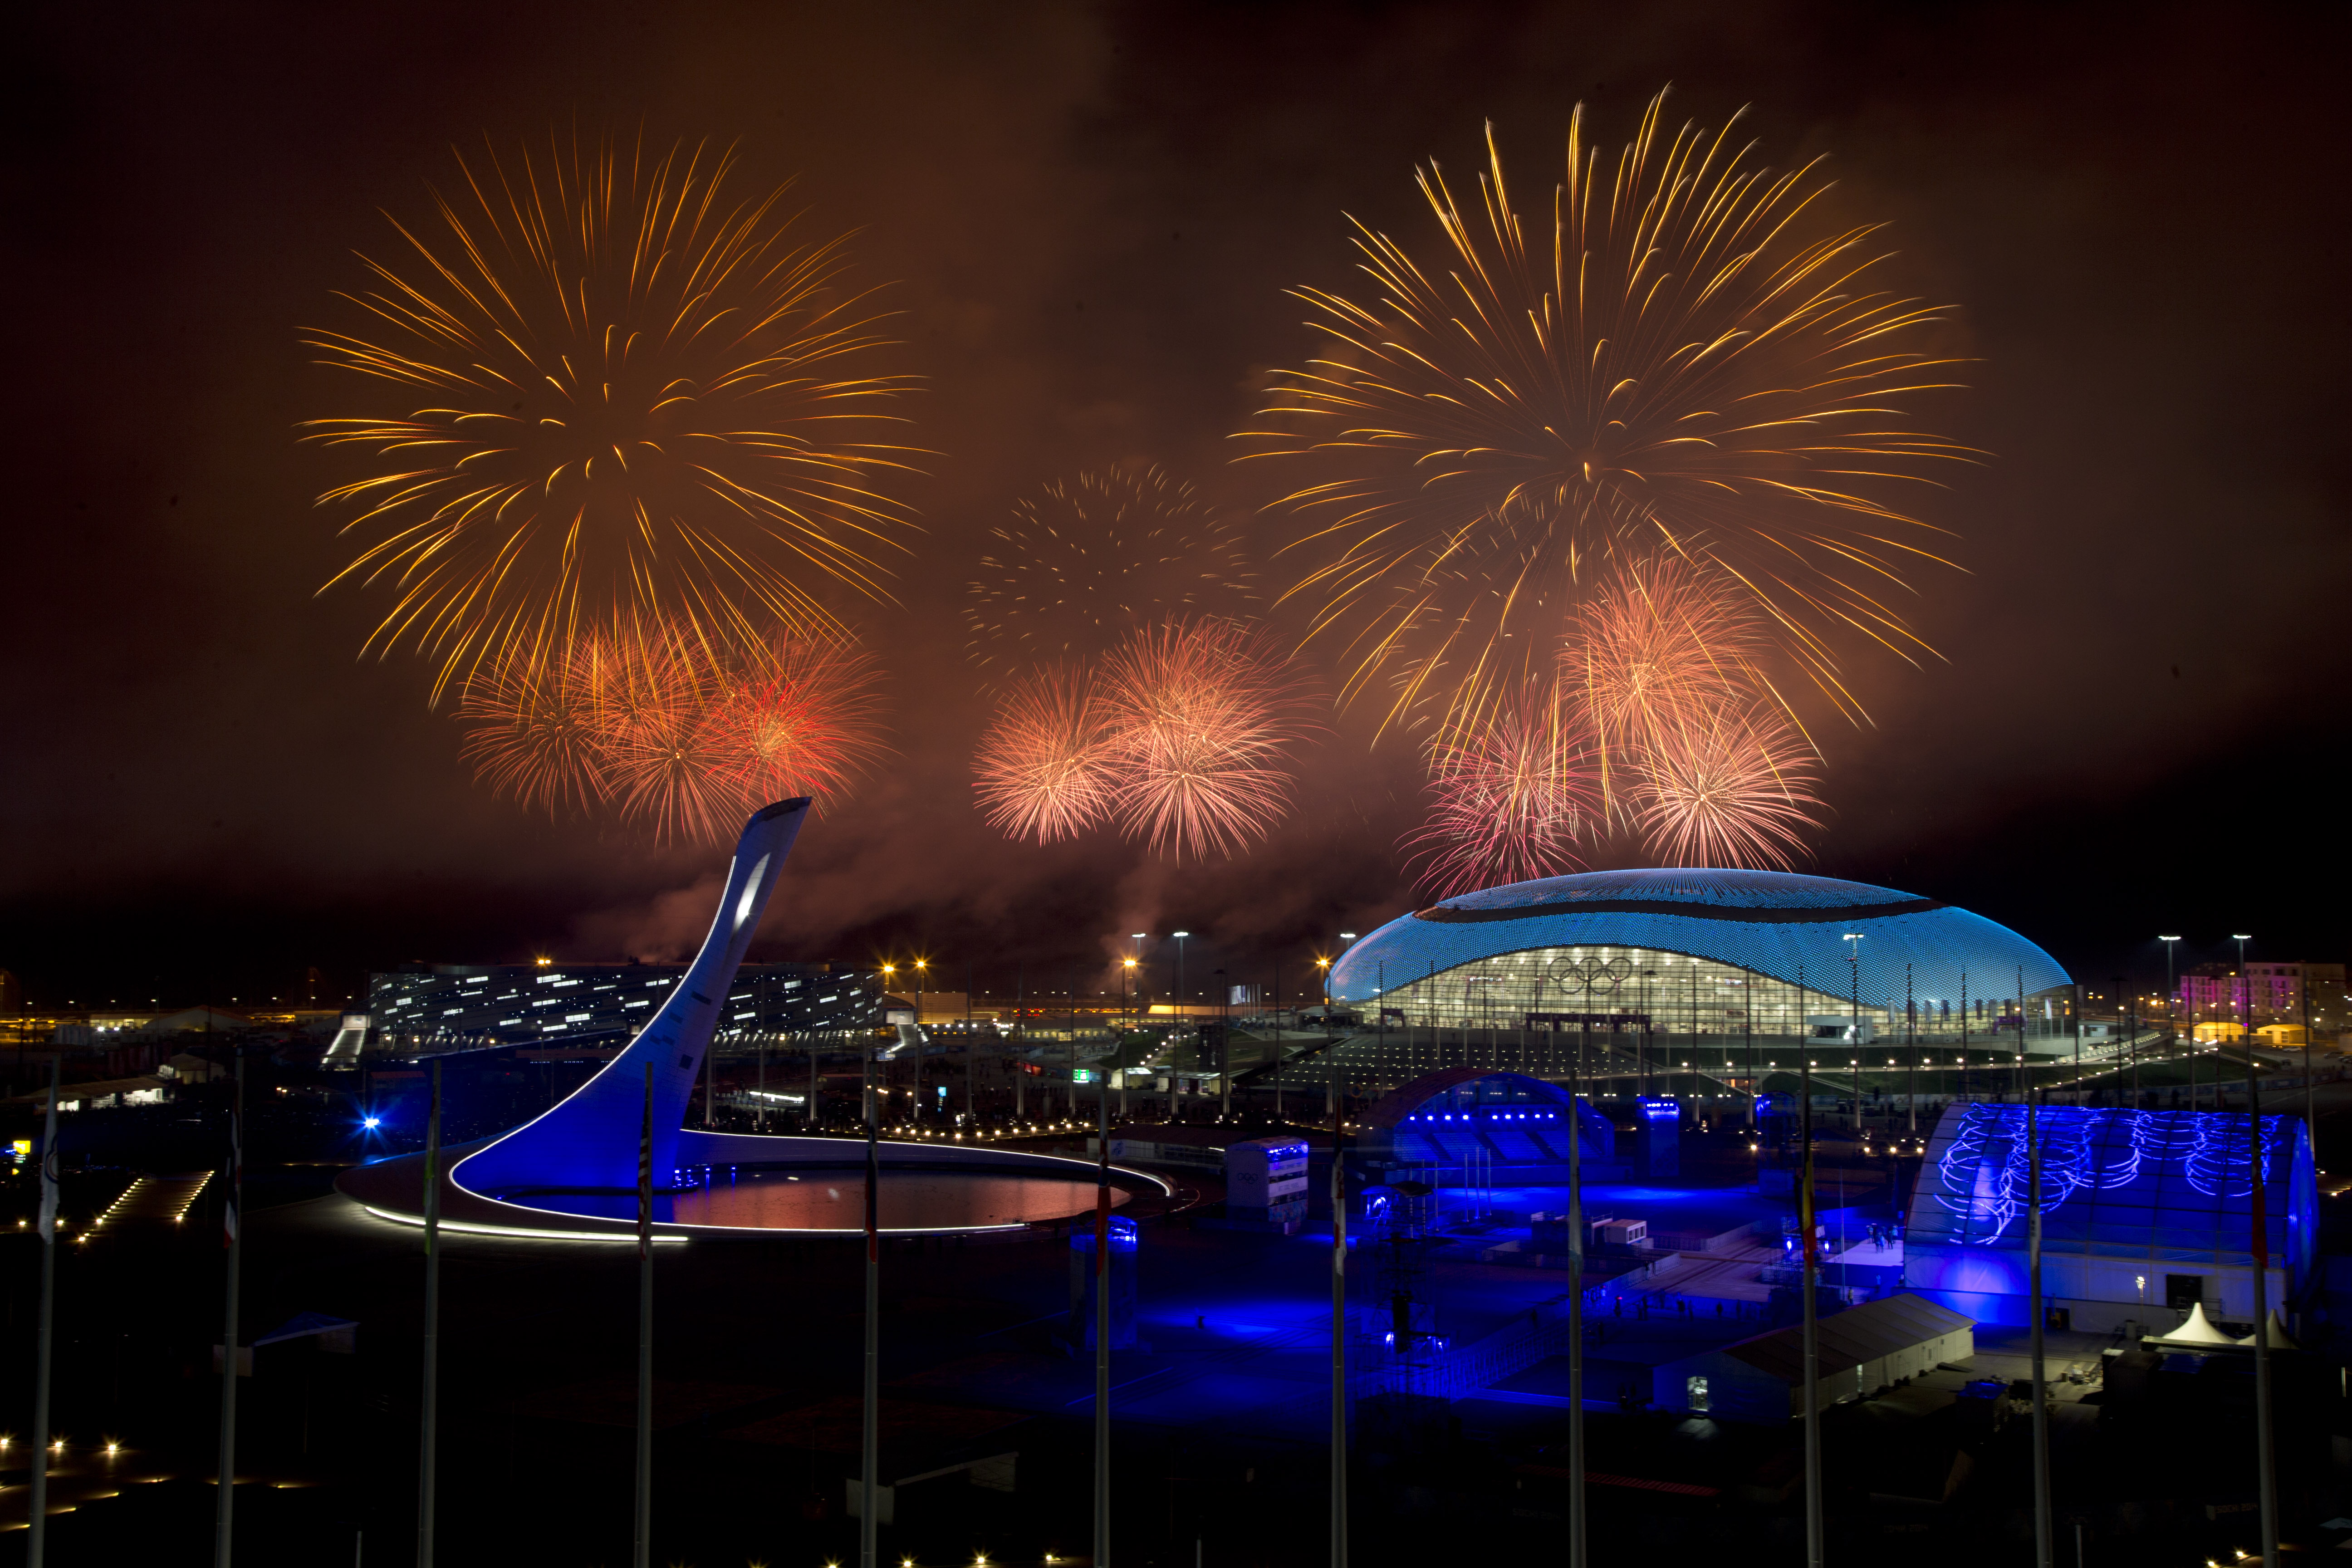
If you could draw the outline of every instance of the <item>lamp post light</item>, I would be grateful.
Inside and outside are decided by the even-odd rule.
[[[1177,931],[1171,933],[1178,943],[1178,981],[1177,991],[1178,1016],[1180,1024],[1186,1016],[1183,1010],[1187,1003],[1184,974],[1185,944],[1190,933],[1185,931]]]
[[[2182,939],[2178,935],[2161,935],[2157,939],[2166,945],[2168,980],[2165,1002],[2166,1016],[2172,1028],[2173,1049],[2177,1056],[2179,1049],[2178,1028],[2178,999],[2176,972],[2176,951],[2178,942]],[[2193,1106],[2193,1060],[2192,1057],[2192,1110]]]

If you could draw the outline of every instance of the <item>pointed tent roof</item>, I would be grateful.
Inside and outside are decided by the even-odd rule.
[[[2274,1308],[2266,1320],[2268,1331],[2267,1342],[2268,1348],[2291,1350],[2299,1348],[2285,1330]],[[2251,1348],[2255,1342],[2255,1336],[2251,1334],[2235,1342]]]
[[[2240,1342],[2214,1326],[2205,1316],[2200,1302],[2192,1304],[2189,1317],[2179,1328],[2165,1335],[2149,1337],[2154,1343],[2175,1345],[2231,1346]]]

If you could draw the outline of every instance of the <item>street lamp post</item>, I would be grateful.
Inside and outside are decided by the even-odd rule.
[[[925,1089],[926,1040],[922,1025],[924,994],[927,976],[927,960],[918,959],[912,963],[916,973],[916,1005],[914,1016],[916,1058],[914,1068],[914,1104],[915,1119],[919,1121]]]
[[[878,1089],[873,1083],[874,1075],[869,1066],[866,1075],[866,1085],[869,1113],[878,1119],[880,1109],[889,1091],[888,1081],[889,1074],[887,1064],[880,1076],[880,1083]],[[887,995],[893,982],[896,967],[895,963],[886,963],[880,966],[883,978],[883,988]],[[917,1071],[919,1079],[920,1057],[917,1060]]]
[[[2176,948],[2181,938],[2178,935],[2160,935],[2158,940],[2165,944],[2167,952],[2167,987],[2165,1002],[2168,1021],[2171,1026],[2173,1047],[2176,1057],[2179,1051],[2178,1019],[2178,996],[2176,973]],[[2192,1110],[2194,1096],[2194,1067],[2192,1055],[2191,1069],[2192,1093]]]

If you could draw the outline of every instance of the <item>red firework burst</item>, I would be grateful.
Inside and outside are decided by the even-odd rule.
[[[976,786],[988,822],[1010,837],[1047,843],[1085,831],[1109,817],[1115,794],[1107,720],[1089,676],[1075,668],[1055,663],[1022,679],[1007,690],[975,758]]]
[[[1579,709],[1555,684],[1529,680],[1475,724],[1431,746],[1430,815],[1423,826],[1403,841],[1423,865],[1422,882],[1441,898],[1485,887],[1557,875],[1583,865],[1576,846],[1601,822],[1600,794],[1588,763],[1589,735]]]
[[[689,626],[662,617],[641,617],[583,633],[550,659],[517,648],[467,687],[459,716],[468,727],[467,751],[481,778],[532,807],[616,804],[623,818],[648,824],[656,839],[721,840],[750,811],[783,795],[828,792],[845,784],[877,746],[869,693],[877,674],[869,656],[845,645],[793,638],[713,640]]]

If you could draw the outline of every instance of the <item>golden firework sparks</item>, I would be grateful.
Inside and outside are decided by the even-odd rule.
[[[1628,547],[1699,558],[1742,584],[1797,664],[1849,711],[1833,645],[1853,633],[1906,656],[1922,647],[1889,597],[1906,592],[1908,567],[1933,560],[1932,528],[1891,499],[1969,450],[1912,426],[1897,405],[1951,384],[1920,342],[1938,310],[1870,287],[1879,228],[1824,226],[1816,164],[1776,174],[1753,165],[1726,131],[1664,131],[1662,93],[1611,169],[1589,142],[1580,105],[1548,222],[1514,204],[1491,133],[1476,203],[1465,210],[1433,164],[1419,179],[1444,240],[1433,260],[1359,224],[1356,242],[1375,292],[1368,303],[1317,289],[1297,290],[1335,347],[1304,369],[1278,373],[1255,453],[1301,464],[1306,480],[1285,501],[1312,524],[1294,547],[1319,553],[1288,592],[1316,605],[1316,632],[1343,640],[1351,668],[1343,698],[1388,683],[1391,722],[1428,704],[1456,719],[1547,662],[1600,564]]]
[[[590,626],[646,614],[677,618],[709,637],[740,637],[769,623],[806,637],[840,635],[825,599],[836,586],[887,598],[876,549],[899,548],[910,514],[874,487],[914,449],[887,441],[890,401],[909,381],[871,368],[884,344],[866,294],[845,289],[843,240],[798,244],[777,192],[740,199],[723,192],[734,155],[681,142],[666,152],[574,144],[457,162],[462,181],[451,195],[435,191],[438,235],[393,221],[408,251],[404,266],[364,258],[373,287],[343,295],[371,319],[353,331],[316,330],[305,341],[330,364],[359,374],[404,405],[307,422],[305,439],[367,457],[362,475],[322,494],[321,505],[356,505],[357,555],[339,576],[389,585],[395,597],[368,644],[382,651],[404,644],[440,658],[440,687],[518,647],[541,664]]]

